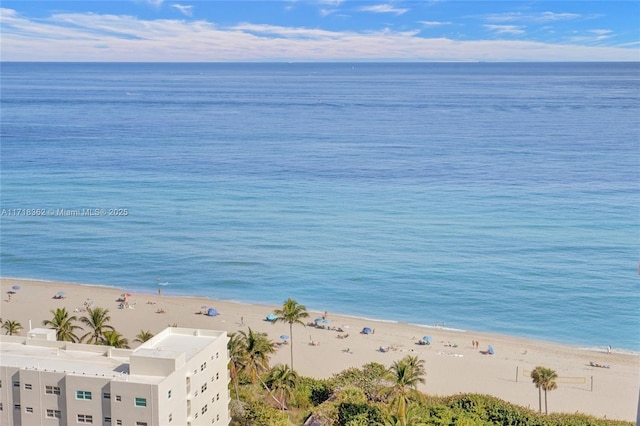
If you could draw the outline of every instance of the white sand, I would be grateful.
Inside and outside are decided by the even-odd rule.
[[[294,367],[302,375],[324,378],[349,367],[360,367],[367,362],[378,362],[388,366],[394,361],[408,354],[414,354],[425,360],[428,380],[421,390],[431,394],[445,395],[470,392],[489,394],[520,405],[538,409],[538,392],[529,377],[530,370],[540,365],[554,369],[559,374],[558,389],[549,393],[549,410],[556,412],[580,412],[602,417],[632,421],[636,419],[640,382],[639,355],[629,353],[606,353],[606,348],[585,349],[545,342],[477,332],[438,329],[334,315],[329,311],[332,328],[347,324],[349,337],[340,340],[336,331],[295,325],[293,329]],[[234,303],[201,298],[165,296],[154,294],[134,294],[127,300],[136,307],[132,309],[119,309],[116,301],[124,290],[119,288],[1,278],[0,283],[1,291],[0,314],[3,320],[18,320],[24,328],[21,334],[25,334],[29,327],[42,327],[42,321],[51,318],[50,310],[65,306],[71,313],[89,299],[97,306],[109,309],[113,326],[132,342],[139,330],[149,330],[156,333],[170,324],[181,326],[233,331],[251,329],[267,332],[272,340],[280,341],[279,336],[290,333],[288,324],[272,324],[263,319],[277,307]],[[272,358],[272,365],[290,362],[289,346],[282,346]],[[214,307],[221,315],[213,317],[200,314],[202,306]],[[434,338],[428,347],[415,344],[424,334]],[[479,352],[490,344],[495,350],[495,355],[484,355]],[[364,335],[359,332],[365,326],[375,329],[375,334]],[[9,300],[7,292],[15,285],[22,286]],[[68,294],[65,299],[52,299],[61,290]],[[589,362],[610,365],[610,368],[591,367]],[[480,341],[480,349],[472,349],[471,340]],[[395,348],[385,353],[378,351],[381,346]],[[312,312],[308,321],[323,315],[318,312]],[[309,344],[310,339],[320,343],[316,347]],[[161,307],[166,313],[155,313]],[[444,346],[449,342],[457,347]],[[73,313],[80,317],[83,312]]]

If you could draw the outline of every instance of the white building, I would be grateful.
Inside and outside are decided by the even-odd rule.
[[[227,332],[184,328],[168,328],[133,350],[56,341],[54,329],[33,329],[26,336],[0,336],[0,424],[9,426],[56,425],[150,426],[161,425],[173,426],[228,425],[230,421],[228,382]]]

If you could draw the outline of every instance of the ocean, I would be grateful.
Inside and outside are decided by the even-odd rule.
[[[310,309],[392,321],[499,333],[583,346],[640,350],[639,231],[640,63],[1,63],[1,276],[113,285],[138,292],[188,295],[279,305],[290,296]]]

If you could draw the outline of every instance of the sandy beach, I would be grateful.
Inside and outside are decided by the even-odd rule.
[[[336,315],[327,306],[329,323],[325,328],[293,326],[294,368],[302,375],[325,378],[349,367],[359,367],[368,362],[378,362],[388,366],[395,360],[409,354],[417,355],[426,361],[426,383],[421,390],[431,394],[444,395],[471,392],[489,394],[532,409],[538,409],[538,392],[529,377],[530,371],[539,365],[554,369],[559,374],[558,389],[549,393],[549,410],[555,412],[586,413],[607,419],[636,420],[640,379],[640,356],[614,350],[609,354],[605,348],[586,349],[546,342],[471,331],[460,331]],[[1,293],[0,313],[3,320],[17,320],[23,325],[22,336],[31,327],[42,327],[42,321],[51,318],[50,310],[63,307],[80,317],[86,303],[109,309],[112,325],[131,342],[141,329],[156,333],[168,325],[233,331],[251,329],[266,332],[273,341],[281,342],[280,336],[289,334],[289,324],[272,324],[264,319],[276,306],[252,305],[202,298],[133,293],[127,298],[128,308],[120,309],[118,300],[125,289],[113,287],[4,278],[0,280]],[[272,365],[289,362],[289,345],[282,345],[272,359]],[[204,306],[214,308],[221,314],[214,317],[203,315]],[[418,341],[427,334],[432,337],[431,345],[419,345]],[[481,354],[489,344],[494,348],[494,355]],[[310,312],[309,323],[325,312]],[[374,330],[374,334],[361,334],[364,326]],[[14,286],[21,286],[9,299],[9,292]],[[53,298],[60,292],[65,292],[65,298]],[[472,341],[479,341],[478,349],[473,347]],[[344,328],[342,333],[332,328]],[[609,367],[594,367],[592,363]]]

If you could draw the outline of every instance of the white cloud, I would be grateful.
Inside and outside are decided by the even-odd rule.
[[[392,13],[397,15],[401,15],[409,11],[409,9],[403,8],[397,8],[391,5],[387,4],[379,4],[381,5],[366,6],[360,7],[359,10],[367,12],[382,13]]]
[[[525,33],[523,27],[514,25],[492,25],[488,24],[483,26],[490,31],[500,34],[519,35]]]
[[[448,22],[430,21],[418,21],[418,23],[422,25],[427,27],[431,27],[445,25],[451,25],[452,23],[453,22]]]
[[[544,12],[533,14],[526,14],[518,12],[510,12],[506,13],[485,15],[483,18],[490,22],[535,22],[540,23],[571,20],[582,17],[580,14],[568,13],[556,13],[546,11],[548,12]]]
[[[171,6],[177,9],[182,13],[187,16],[191,17],[192,15],[193,6],[189,5],[172,4]]]
[[[171,61],[175,62],[240,61],[336,61],[345,60],[453,61],[638,61],[636,46],[624,48],[507,40],[459,41],[443,38],[425,38],[419,36],[419,31],[339,31],[247,23],[224,27],[211,22],[168,19],[144,20],[125,15],[73,14],[57,14],[45,19],[30,20],[8,9],[0,10],[0,27],[2,31],[2,53],[4,61]],[[591,37],[608,36],[603,30],[594,30]]]
[[[613,31],[605,29],[594,29],[586,31],[584,34],[570,37],[570,41],[574,43],[583,43],[581,44],[597,43],[612,38],[614,35]]]
[[[324,17],[325,17],[337,12],[339,10],[337,9],[321,9],[320,11],[320,15]]]

